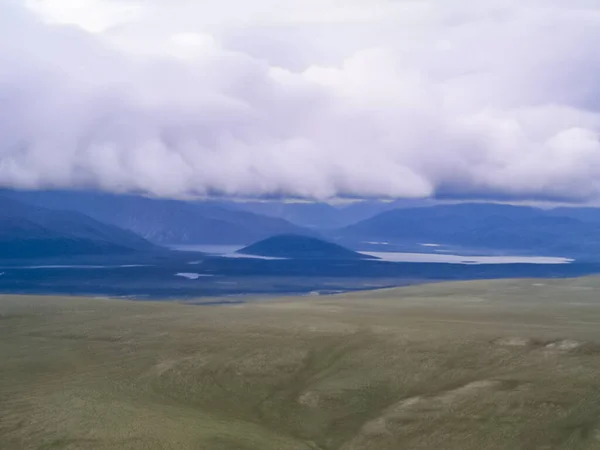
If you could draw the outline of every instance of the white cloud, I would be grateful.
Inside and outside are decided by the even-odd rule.
[[[112,27],[138,19],[142,9],[142,5],[134,0],[26,0],[26,5],[41,16],[46,22],[58,24],[73,24],[91,32],[103,32]]]
[[[97,1],[37,0],[29,11],[6,1],[0,4],[0,116],[0,184],[24,187],[94,186],[113,191],[144,191],[164,196],[221,194],[235,196],[277,195],[322,198],[346,196],[415,197],[441,194],[527,198],[597,199],[600,193],[599,92],[595,78],[600,62],[595,46],[600,38],[600,5],[590,1],[526,0],[478,1],[340,0],[174,1]]]

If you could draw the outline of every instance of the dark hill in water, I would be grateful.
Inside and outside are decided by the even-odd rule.
[[[347,260],[352,259],[377,259],[373,257],[355,252],[341,246],[312,237],[297,235],[279,235],[261,241],[246,247],[238,251],[238,253],[251,255],[300,259],[343,259]]]

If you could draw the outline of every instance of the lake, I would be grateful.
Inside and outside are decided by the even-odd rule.
[[[530,256],[512,256],[508,255],[498,256],[484,255],[470,256],[442,253],[421,253],[370,251],[361,251],[360,253],[377,257],[384,261],[397,262],[410,262],[464,264],[568,264],[574,260],[562,257]],[[234,253],[245,246],[240,245],[179,245],[171,248],[182,251],[197,251],[220,256],[225,257],[264,259],[283,259],[248,255],[243,255]],[[437,246],[437,244],[421,244],[428,246]]]

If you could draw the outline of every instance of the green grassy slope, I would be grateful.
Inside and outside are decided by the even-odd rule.
[[[575,280],[523,280],[440,284],[322,298],[291,299],[232,307],[202,307],[168,303],[141,303],[95,299],[1,296],[0,303],[0,449],[76,449],[343,450],[442,449],[446,450],[515,449],[600,449],[600,302],[597,297],[599,278]]]

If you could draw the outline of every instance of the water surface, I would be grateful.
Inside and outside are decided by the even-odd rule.
[[[420,253],[385,251],[379,251],[375,252],[367,251],[359,251],[359,253],[377,257],[384,261],[395,262],[406,262],[470,264],[567,264],[574,261],[571,259],[561,257],[492,255],[488,255],[468,256],[444,253]],[[245,246],[239,245],[189,245],[172,247],[182,251],[198,251],[219,256],[233,258],[246,258],[276,260],[286,258],[281,258],[245,255],[234,253]],[[429,243],[422,243],[421,246],[429,248],[438,248],[441,244]],[[387,245],[387,243],[378,243],[378,244]]]

